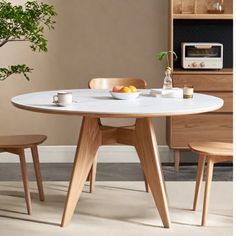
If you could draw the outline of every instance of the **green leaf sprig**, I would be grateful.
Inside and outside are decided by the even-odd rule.
[[[30,72],[34,69],[30,68],[24,64],[22,65],[14,65],[10,66],[7,68],[0,68],[0,80],[4,80],[13,74],[23,74],[26,79],[29,80],[29,78],[27,74],[28,73],[32,73]]]
[[[164,60],[165,57],[166,59],[167,67],[165,68],[169,69],[170,67],[169,58],[169,54],[172,54],[174,56],[174,60],[177,60],[178,58],[177,54],[173,51],[171,50],[167,51],[162,51],[157,55],[159,56],[157,56],[160,61]]]
[[[28,1],[23,5],[14,5],[4,0],[0,0],[0,47],[2,47],[9,42],[26,41],[30,43],[30,47],[33,51],[46,52],[47,50],[47,40],[44,34],[45,26],[49,29],[54,29],[55,21],[54,19],[57,14],[55,11],[53,6],[34,0],[35,1]],[[24,65],[20,65],[10,66],[7,68],[0,68],[0,80],[5,80],[9,76],[16,73],[22,73],[26,79],[30,79],[26,74],[33,70],[23,64]]]

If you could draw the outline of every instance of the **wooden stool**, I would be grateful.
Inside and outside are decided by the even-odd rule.
[[[13,136],[0,136],[0,152],[7,152],[19,155],[23,181],[24,191],[28,214],[32,213],[31,199],[29,189],[28,181],[28,177],[26,167],[26,163],[25,158],[24,149],[29,148],[31,148],[31,150],[36,177],[37,185],[39,193],[39,197],[41,201],[44,201],[44,194],[43,189],[42,178],[40,168],[37,145],[42,143],[48,138],[44,135],[15,135]]]
[[[197,175],[193,208],[194,212],[196,210],[199,192],[201,186],[203,174],[205,163],[206,157],[207,159],[207,169],[206,174],[205,189],[203,209],[202,222],[202,226],[206,225],[206,218],[208,210],[210,191],[212,179],[213,171],[214,164],[217,163],[228,161],[232,161],[233,159],[233,144],[231,143],[213,142],[195,142],[189,144],[190,149],[195,152],[199,153],[199,157]]]

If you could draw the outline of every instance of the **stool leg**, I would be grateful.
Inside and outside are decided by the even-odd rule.
[[[206,182],[204,198],[203,212],[202,219],[202,226],[205,226],[206,224],[206,218],[208,210],[209,200],[210,195],[210,191],[212,180],[213,171],[214,163],[210,157],[208,157],[207,169],[206,176]]]
[[[22,175],[24,190],[25,198],[27,207],[27,211],[29,215],[32,213],[31,199],[29,190],[28,177],[27,173],[26,164],[25,158],[24,149],[20,149],[19,152],[20,162]]]
[[[39,197],[40,201],[44,201],[45,198],[44,197],[43,185],[41,172],[40,170],[40,166],[38,153],[38,149],[36,145],[32,147],[31,150],[33,161],[35,173],[37,184],[39,195]]]
[[[198,198],[200,189],[201,189],[202,180],[203,176],[204,169],[206,156],[205,154],[200,154],[199,157],[198,164],[197,175],[195,191],[193,207],[194,212],[195,211],[197,207]]]

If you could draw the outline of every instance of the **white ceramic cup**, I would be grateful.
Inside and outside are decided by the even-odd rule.
[[[62,92],[58,92],[56,96],[55,94],[53,97],[53,103],[55,103],[59,106],[70,106],[72,103],[72,94],[71,92],[61,91]]]

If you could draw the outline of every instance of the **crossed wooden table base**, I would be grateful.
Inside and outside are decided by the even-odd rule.
[[[83,117],[83,120],[74,161],[73,168],[63,214],[61,225],[63,227],[69,224],[79,199],[89,172],[96,157],[97,151],[100,145],[116,143],[136,146],[135,147],[137,152],[145,175],[161,218],[163,223],[164,227],[169,228],[170,226],[170,220],[168,208],[166,192],[159,155],[154,129],[152,123],[151,118],[140,118],[136,119],[136,125],[131,127],[110,127],[101,125],[100,118],[87,117]]]

